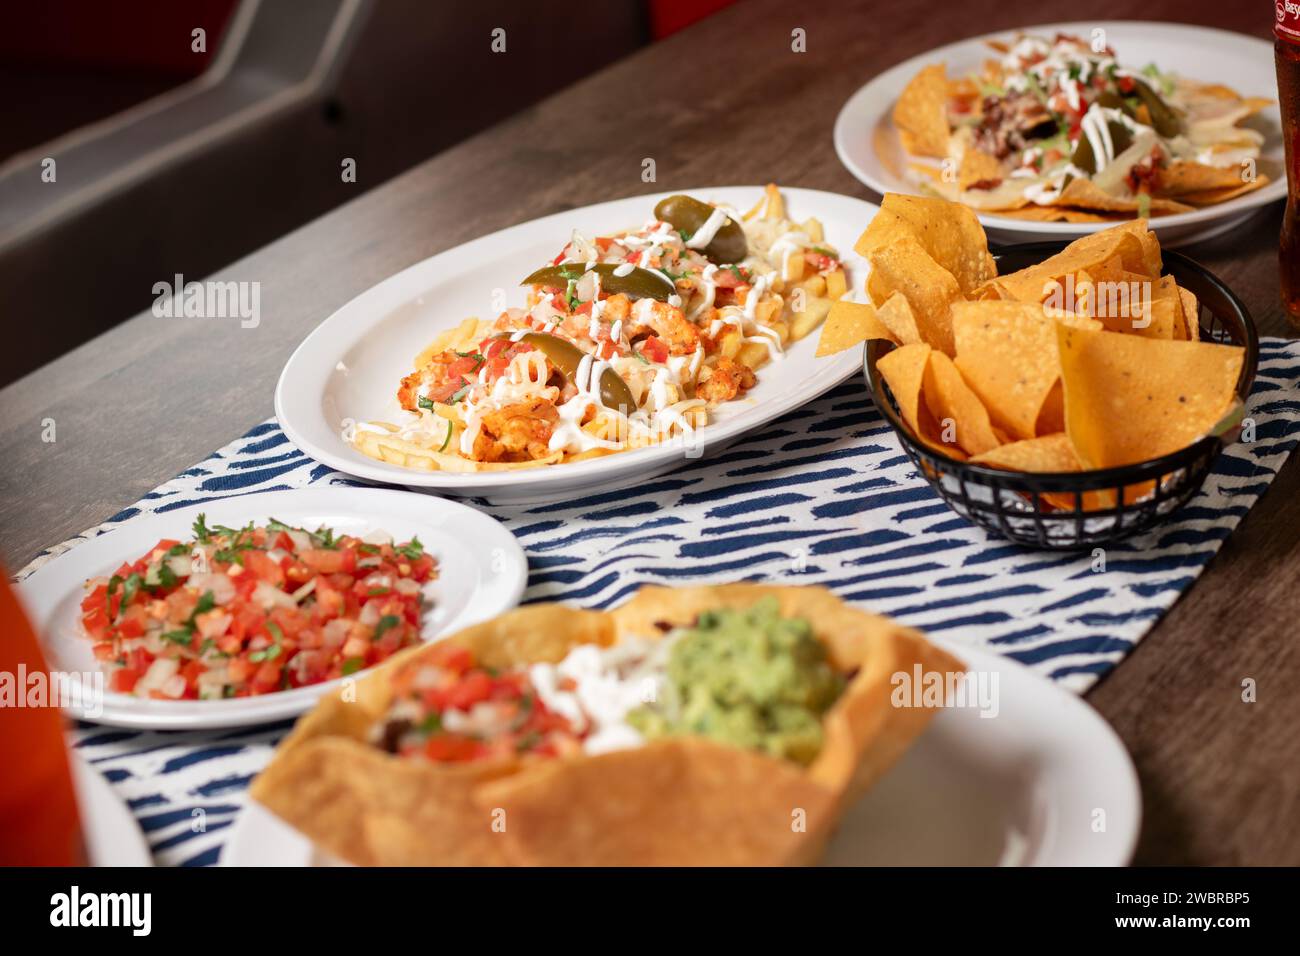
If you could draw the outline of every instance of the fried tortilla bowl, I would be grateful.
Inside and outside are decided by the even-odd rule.
[[[430,649],[427,645],[398,655],[356,683],[352,701],[329,696],[302,719],[252,786],[253,797],[329,852],[349,862],[365,865],[783,865],[810,864],[818,858],[843,809],[863,794],[908,747],[934,715],[935,708],[891,706],[892,676],[897,673],[960,673],[965,666],[912,630],[883,617],[854,609],[823,588],[740,585],[684,589],[645,587],[629,602],[608,614],[555,604],[527,606],[447,638],[468,648],[482,666],[502,668],[536,662],[559,662],[577,644],[612,645],[629,636],[654,637],[673,627],[690,626],[703,610],[749,607],[769,594],[777,599],[782,616],[806,618],[835,668],[849,677],[842,694],[823,717],[823,748],[808,767],[700,737],[671,737],[604,754],[513,759],[449,765],[395,757],[367,743],[367,734],[389,708],[391,674]]]

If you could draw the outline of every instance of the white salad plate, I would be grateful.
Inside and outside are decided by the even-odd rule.
[[[678,441],[580,462],[513,471],[459,473],[408,469],[367,457],[344,440],[342,433],[348,423],[378,420],[401,423],[409,417],[395,401],[399,381],[413,370],[414,359],[437,334],[469,318],[492,319],[507,307],[525,305],[526,291],[518,282],[552,260],[576,229],[589,237],[642,226],[662,197],[679,192],[746,211],[763,198],[762,186],[693,188],[626,198],[559,213],[499,231],[424,260],[388,278],[353,299],[320,324],[289,358],[276,388],[275,409],[284,434],[308,455],[334,468],[365,479],[499,501],[547,501],[626,485],[658,475],[690,459],[714,453],[743,434],[805,404],[860,370],[852,351],[816,359],[816,332],[790,347],[783,357],[758,370],[758,383],[741,399],[712,408],[710,421],[687,446]],[[842,254],[851,292],[862,287],[867,267],[852,247],[879,207],[861,200],[816,190],[782,188],[787,211],[794,221],[815,217],[824,225],[826,242]]]
[[[1005,30],[962,41],[921,54],[880,73],[850,97],[837,116],[833,136],[836,153],[851,173],[875,192],[919,193],[917,185],[904,176],[906,158],[891,120],[892,108],[908,82],[925,66],[945,62],[950,78],[977,71],[985,60],[995,55],[985,40],[1008,40],[1017,32],[1047,36],[1062,32],[1088,38],[1096,28],[1104,30],[1107,45],[1116,51],[1118,62],[1137,70],[1152,62],[1162,71],[1205,82],[1226,84],[1242,95],[1277,98],[1272,45],[1269,41],[1211,28],[1169,23],[1126,21],[1091,21],[1028,26],[1019,31]],[[1257,168],[1272,180],[1255,191],[1223,203],[1180,214],[1152,218],[1151,226],[1165,246],[1185,244],[1210,238],[1238,225],[1260,207],[1286,197],[1285,160],[1279,109],[1275,103],[1243,123],[1266,135]],[[1114,223],[1031,222],[993,213],[978,213],[991,239],[1002,242],[1069,240],[1107,228]]]
[[[384,489],[329,487],[266,492],[212,501],[134,520],[52,559],[19,584],[19,592],[36,632],[41,635],[49,668],[66,674],[70,699],[64,703],[74,717],[108,725],[152,729],[204,729],[254,724],[297,716],[347,678],[269,694],[228,700],[175,701],[147,699],[108,690],[106,676],[97,694],[99,668],[79,621],[86,580],[110,575],[124,562],[136,560],[162,539],[187,540],[196,517],[203,512],[209,523],[236,526],[273,519],[313,529],[323,525],[357,537],[381,531],[400,543],[418,536],[426,551],[438,559],[438,578],[425,586],[426,607],[421,634],[425,641],[500,614],[517,604],[527,581],[527,561],[514,536],[493,519],[464,505],[429,496]]]
[[[152,854],[143,834],[127,806],[114,792],[107,780],[91,765],[74,753],[68,758],[77,799],[82,835],[89,864],[98,867],[153,867]]]
[[[1003,656],[950,642],[940,642],[967,663],[968,669],[985,682],[992,708],[954,707],[943,711],[893,769],[843,818],[822,862],[834,866],[902,865],[1121,866],[1131,861],[1141,822],[1141,798],[1136,772],[1121,741],[1105,721],[1080,698]],[[331,866],[337,862],[254,800],[242,812],[221,858],[224,866]]]

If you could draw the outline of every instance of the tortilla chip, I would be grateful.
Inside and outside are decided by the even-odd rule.
[[[963,379],[982,402],[994,424],[1014,439],[1033,439],[1037,433],[1036,426],[1046,401],[1060,377],[1060,366],[1057,354],[1056,319],[1046,314],[1041,306],[1011,301],[954,302],[953,325],[956,348],[955,364]]]
[[[1193,293],[1182,287],[1178,287],[1178,292],[1181,300],[1184,323],[1184,333],[1178,337],[1194,341],[1200,340],[1200,326],[1199,321],[1200,311],[1198,299]]]
[[[832,304],[821,331],[815,356],[820,357],[837,353],[871,339],[885,339],[897,344],[897,338],[878,316],[876,308],[872,304],[858,303],[841,299]]]
[[[900,293],[893,293],[877,311],[878,318],[890,332],[897,344],[907,345],[921,343],[922,337],[914,314],[905,296]]]
[[[987,410],[977,394],[968,385],[952,360],[942,352],[932,351],[926,367],[922,395],[938,429],[936,436],[943,445],[948,446],[954,443],[969,455],[985,453],[1003,443],[1002,438],[995,433]]]
[[[1145,220],[1133,220],[1077,239],[1060,252],[1040,263],[989,281],[984,288],[991,289],[1001,298],[1025,302],[1042,302],[1054,293],[1062,293],[1065,278],[1082,270],[1094,276],[1110,267],[1111,260],[1118,260],[1125,270],[1140,273],[1152,277],[1160,275],[1162,265],[1158,241],[1148,228]]]
[[[1266,174],[1258,174],[1253,181],[1242,183],[1232,187],[1183,194],[1179,197],[1180,201],[1199,207],[1221,203],[1256,190],[1267,184],[1270,180]]]
[[[1006,444],[970,459],[971,463],[985,465],[1006,470],[1037,473],[1059,473],[1076,472],[1080,470],[1080,464],[1068,437],[1063,433],[1056,433]]]
[[[905,87],[893,109],[893,120],[900,133],[905,149],[915,155],[943,158],[948,154],[949,127],[946,108],[948,87],[945,64],[934,64],[921,70]]]
[[[881,208],[855,245],[855,251],[869,260],[876,251],[890,245],[903,236],[913,237],[932,259],[955,278],[962,294],[967,295],[996,275],[996,264],[988,250],[987,238],[975,212],[967,207],[941,199],[888,193],[883,198]]]
[[[928,344],[920,343],[900,346],[879,359],[876,366],[891,391],[902,418],[914,435],[923,436],[921,417],[924,406],[921,401],[921,394],[925,372],[932,349]]]
[[[1175,161],[1160,170],[1155,185],[1155,191],[1159,196],[1174,197],[1195,193],[1216,190],[1234,189],[1243,185],[1241,167],[1217,167],[1195,162]]]
[[[1065,431],[1064,402],[1063,384],[1058,380],[1045,399],[1035,426],[1035,436],[1040,437]]]
[[[1083,466],[1091,470],[1145,461],[1186,447],[1210,432],[1236,401],[1236,385],[1245,356],[1242,348],[1205,342],[1176,341],[1061,326],[1057,328],[1064,394],[1066,430]]]
[[[996,215],[1025,220],[1047,222],[1062,221],[1072,223],[1105,222],[1110,221],[1112,217],[1088,211],[1056,206],[1028,206],[1023,208],[998,211]]]
[[[942,182],[943,170],[941,166],[928,163],[912,162],[908,164],[908,171],[926,178],[937,184]]]
[[[1127,197],[1113,196],[1100,188],[1091,180],[1078,178],[1071,180],[1053,203],[1054,205],[1071,206],[1096,211],[1136,213],[1142,206],[1139,197]],[[1150,196],[1149,201],[1149,211],[1151,215],[1170,215],[1193,210],[1190,206],[1165,198]]]
[[[1135,334],[1152,338],[1169,339],[1180,339],[1184,337],[1185,327],[1182,314],[1182,303],[1176,283],[1172,276],[1163,276],[1155,282],[1146,282],[1144,287],[1150,297],[1150,315],[1136,319],[1129,330]]]
[[[1001,183],[1005,176],[1004,164],[995,157],[971,146],[967,146],[962,152],[958,170],[958,186],[962,191],[980,187],[987,188]]]
[[[923,339],[933,347],[951,355],[953,348],[950,311],[950,304],[962,297],[957,280],[928,254],[916,238],[909,234],[901,234],[887,245],[874,249],[870,257],[871,271],[868,278],[868,291],[877,305],[881,305],[888,297],[897,292],[907,299]]]
[[[965,670],[958,660],[928,644],[918,632],[846,605],[826,589],[735,585],[692,589],[647,588],[612,614],[534,604],[447,638],[470,647],[480,665],[501,667],[559,659],[580,643],[607,645],[629,635],[658,637],[662,624],[686,625],[706,609],[747,606],[774,595],[784,615],[808,618],[835,668],[852,676],[840,697],[823,718],[824,744],[808,768],[702,738],[672,738],[597,756],[582,754],[549,759],[511,758],[457,765],[401,759],[369,745],[367,737],[392,700],[391,677],[429,652],[428,645],[403,651],[356,683],[354,703],[329,694],[300,722],[253,785],[253,797],[332,853],[355,863],[389,865],[498,865],[504,862],[545,865],[775,865],[814,862],[842,811],[882,775],[933,717],[935,707],[892,707],[893,674],[946,674]]]

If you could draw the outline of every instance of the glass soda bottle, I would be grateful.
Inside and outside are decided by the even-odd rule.
[[[1300,327],[1300,0],[1275,0],[1275,58],[1288,183],[1288,198],[1281,231],[1279,250],[1280,282],[1283,304],[1293,325]]]

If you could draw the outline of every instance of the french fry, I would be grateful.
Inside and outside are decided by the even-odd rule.
[[[759,324],[768,325],[773,323],[784,307],[784,300],[779,297],[773,297],[758,304],[755,310],[755,317]]]
[[[737,355],[736,360],[752,369],[756,370],[768,361],[770,357],[769,347],[763,342],[745,342]]]
[[[825,277],[818,273],[814,273],[801,281],[800,285],[805,291],[806,295],[818,297],[825,296],[827,292],[827,282]]]
[[[766,187],[766,206],[763,217],[768,220],[786,219],[783,197],[775,184],[769,183]]]
[[[837,300],[843,297],[847,291],[847,279],[843,269],[838,269],[825,276],[826,297],[832,300]]]
[[[461,348],[466,340],[476,343],[480,340],[477,336],[479,322],[478,318],[468,318],[452,329],[445,330],[437,335],[415,359],[414,368],[421,368],[429,363],[433,357],[449,349]]]
[[[819,307],[792,313],[789,325],[791,340],[798,341],[810,334],[824,319],[829,312],[830,300],[818,299],[827,303],[825,310]]]
[[[826,313],[831,311],[831,299],[824,298],[819,295],[810,295],[803,302],[803,312],[795,312],[798,317],[813,324],[810,328],[820,324],[826,317]]]
[[[717,341],[720,356],[733,359],[743,344],[743,334],[734,326],[727,326],[721,333]]]

